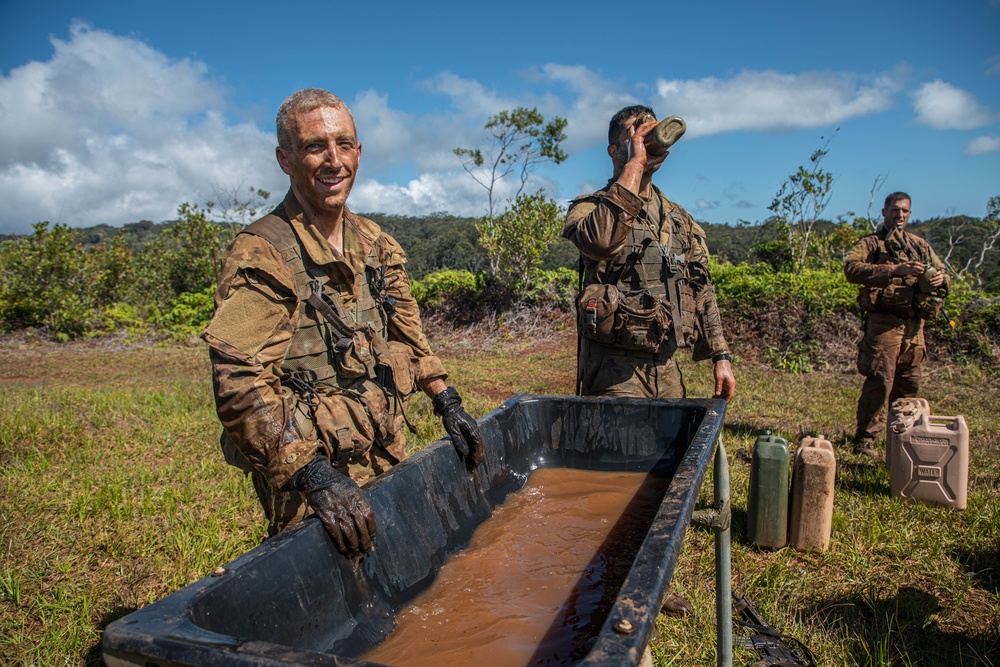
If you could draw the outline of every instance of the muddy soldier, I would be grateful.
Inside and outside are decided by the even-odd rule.
[[[925,350],[923,320],[937,316],[950,285],[944,265],[925,240],[905,231],[911,212],[911,199],[905,192],[894,192],[886,198],[882,212],[883,223],[876,232],[861,239],[847,254],[844,271],[848,281],[861,285],[858,299],[863,315],[863,330],[858,352],[857,369],[865,378],[857,408],[854,452],[876,457],[875,441],[885,427],[886,407],[898,398],[918,396]]]
[[[350,111],[338,97],[320,89],[305,89],[286,99],[277,113],[277,163],[290,180],[290,188],[280,206],[242,231],[227,250],[213,319],[203,335],[210,348],[218,415],[224,427],[222,446],[227,461],[250,475],[273,535],[315,512],[343,554],[353,557],[370,549],[376,530],[375,517],[359,485],[404,459],[405,399],[419,388],[429,395],[457,451],[471,469],[481,461],[485,449],[477,423],[463,410],[458,392],[447,384],[444,368],[427,343],[404,268],[406,257],[401,247],[372,221],[351,212],[346,203],[356,176],[362,150]]]
[[[568,211],[563,235],[577,245],[583,260],[583,290],[579,301],[580,351],[578,362],[578,391],[584,395],[672,398],[685,397],[686,391],[675,356],[680,349],[689,348],[695,360],[713,359],[716,397],[731,400],[735,392],[735,379],[708,268],[709,255],[703,230],[680,205],[670,201],[651,181],[667,155],[647,155],[644,139],[657,125],[651,108],[635,105],[620,110],[610,121],[608,153],[613,164],[613,177],[603,190],[576,198]],[[682,597],[669,595],[663,611],[676,615],[688,613],[691,607]]]

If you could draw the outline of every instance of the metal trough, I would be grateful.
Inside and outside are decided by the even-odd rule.
[[[461,466],[449,442],[436,443],[379,478],[365,490],[379,525],[374,551],[366,555],[357,569],[338,553],[319,522],[311,519],[259,546],[226,566],[223,574],[207,577],[108,625],[103,638],[104,658],[109,665],[161,665],[262,666],[297,664],[322,665],[373,665],[356,657],[384,639],[392,629],[394,614],[430,585],[443,562],[467,544],[475,528],[511,493],[521,488],[532,468],[547,466],[652,472],[673,477],[632,561],[612,603],[594,627],[601,628],[571,664],[613,666],[638,665],[650,637],[722,425],[726,403],[721,400],[654,400],[518,395],[479,420],[487,443],[487,458],[472,476]],[[716,468],[716,494],[718,503],[720,469]],[[728,540],[724,578],[728,581]]]

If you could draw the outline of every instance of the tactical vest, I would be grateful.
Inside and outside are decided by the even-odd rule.
[[[903,318],[920,317],[926,319],[937,314],[947,290],[939,288],[929,293],[921,293],[917,286],[917,276],[892,276],[888,285],[881,287],[862,286],[859,291],[858,301],[862,311],[889,313]],[[928,266],[932,263],[929,254],[921,252],[922,248],[919,244],[909,242],[902,244],[894,239],[888,241],[876,232],[876,248],[871,263],[876,264],[897,264],[915,260]]]
[[[660,243],[660,232],[646,217],[644,210],[637,219],[620,253],[604,263],[584,259],[584,287],[580,301],[580,324],[583,335],[598,343],[636,351],[658,354],[672,354],[676,349],[693,345],[695,338],[695,298],[689,279],[688,258],[692,249],[693,230],[673,204],[658,194],[663,210],[661,225],[669,232],[666,246]]]
[[[294,333],[280,367],[283,374],[312,384],[323,383],[348,388],[360,377],[376,379],[382,348],[386,347],[388,317],[382,305],[385,301],[383,276],[384,271],[377,255],[377,246],[373,245],[366,260],[365,280],[352,310],[345,308],[337,290],[331,283],[329,275],[304,252],[290,224],[277,216],[269,215],[251,225],[241,232],[260,236],[272,244],[293,272],[296,281],[298,328]],[[324,309],[317,301],[317,297],[347,327],[338,327],[334,319],[323,314]]]

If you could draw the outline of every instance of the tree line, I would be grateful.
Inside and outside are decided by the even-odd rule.
[[[121,331],[161,330],[185,336],[194,333],[209,319],[221,254],[243,224],[216,219],[212,208],[183,204],[177,220],[163,223],[140,222],[117,228],[102,226],[78,229],[38,222],[32,234],[0,241],[0,317],[5,331],[28,327],[43,328],[64,339]],[[461,290],[467,301],[471,292],[497,305],[498,291],[510,302],[526,295],[552,294],[562,308],[570,308],[578,257],[575,247],[559,236],[565,212],[551,200],[537,195],[522,195],[522,201],[501,216],[507,237],[484,234],[482,220],[439,213],[426,216],[369,215],[405,247],[415,294],[435,305],[451,290]],[[981,264],[976,275],[968,272],[957,283],[966,285],[970,294],[986,295],[1000,293],[1000,252],[984,250],[997,220],[957,216],[911,223],[910,230],[929,239],[956,272]],[[768,276],[797,273],[779,220],[772,218],[759,225],[724,225],[705,223],[709,246],[717,266],[760,266]],[[820,220],[814,227],[813,250],[807,257],[806,269],[837,274],[841,270],[843,253],[866,231],[861,224]]]
[[[79,229],[39,222],[29,236],[0,238],[0,326],[4,331],[42,327],[60,340],[116,332],[156,332],[180,337],[195,334],[210,320],[222,253],[242,227],[269,207],[270,192],[240,185],[201,205],[182,203],[176,220],[158,224],[145,220],[116,229],[105,225]],[[454,149],[463,167],[485,190],[490,211],[482,218],[457,217],[444,212],[423,216],[367,214],[401,243],[408,255],[407,269],[421,307],[441,307],[453,297],[468,318],[527,304],[572,309],[579,253],[561,234],[566,209],[543,191],[525,192],[532,170],[543,162],[559,163],[567,157],[560,147],[567,121],[557,117],[548,122],[536,109],[517,109],[496,114],[485,123],[482,147]],[[763,294],[772,299],[808,299],[830,281],[846,294],[841,267],[847,250],[881,221],[847,212],[834,221],[822,217],[835,179],[822,166],[829,140],[784,181],[769,207],[773,215],[762,223],[704,224],[721,302],[739,312]],[[974,296],[1000,293],[1000,197],[993,197],[985,217],[956,216],[912,222],[908,228],[931,242],[955,277],[962,308]],[[501,203],[497,194],[504,179],[516,179],[516,196]],[[976,324],[995,339],[1000,321]],[[770,287],[783,284],[789,287],[780,294]],[[872,204],[880,183],[872,187]]]

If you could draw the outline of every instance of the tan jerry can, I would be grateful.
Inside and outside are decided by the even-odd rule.
[[[967,504],[969,449],[969,435],[964,416],[936,416],[930,414],[930,410],[921,408],[913,419],[899,419],[889,426],[887,436],[887,464],[890,480],[890,496],[919,500],[928,503],[965,510]],[[894,407],[904,398],[893,403]]]
[[[829,547],[831,535],[835,488],[836,464],[832,443],[821,436],[803,438],[796,452],[793,467],[790,516],[790,547],[800,551],[825,552]]]

